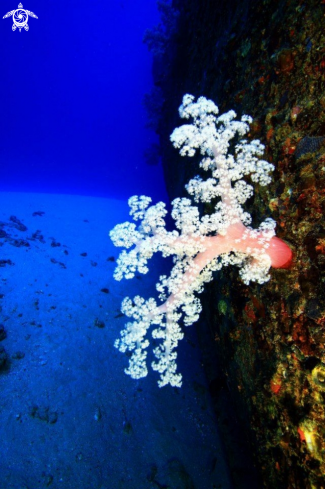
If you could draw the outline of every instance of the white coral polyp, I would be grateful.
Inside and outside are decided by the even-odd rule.
[[[164,257],[173,255],[174,265],[169,277],[163,275],[157,285],[161,305],[151,298],[147,300],[137,296],[132,300],[127,297],[122,304],[122,312],[131,319],[121,333],[121,337],[114,344],[122,353],[128,350],[132,353],[126,373],[137,380],[147,375],[146,357],[149,344],[147,334],[151,325],[157,325],[151,335],[162,342],[153,351],[157,360],[151,366],[160,374],[159,386],[170,385],[180,387],[182,383],[182,375],[176,372],[176,344],[184,337],[180,324],[180,319],[186,327],[196,322],[201,311],[201,303],[196,294],[202,292],[204,283],[212,281],[212,273],[223,266],[234,265],[240,267],[240,275],[245,284],[255,281],[261,284],[269,280],[269,271],[271,266],[280,266],[278,258],[274,264],[275,249],[280,241],[285,263],[291,252],[285,243],[275,237],[275,222],[268,217],[257,230],[250,229],[251,217],[241,206],[253,195],[253,187],[242,178],[249,175],[252,182],[267,185],[271,181],[269,173],[274,169],[273,165],[260,159],[265,148],[258,140],[248,141],[242,138],[247,134],[252,119],[244,114],[239,122],[233,110],[219,116],[219,109],[212,101],[200,96],[196,102],[194,96],[186,94],[179,110],[180,117],[193,121],[173,130],[170,140],[183,156],[193,156],[198,149],[203,157],[200,165],[203,170],[212,172],[206,181],[196,175],[185,187],[195,202],[211,202],[218,198],[212,214],[201,216],[198,207],[192,204],[191,199],[177,198],[172,203],[172,215],[177,230],[167,231],[164,218],[167,212],[163,202],[151,206],[151,198],[144,196],[134,196],[129,199],[130,214],[135,221],[140,221],[138,226],[129,222],[117,225],[110,233],[111,238],[116,246],[133,249],[120,253],[114,275],[117,280],[124,278],[132,278],[136,272],[148,273],[147,261],[154,253],[161,252]],[[236,138],[236,142],[233,153],[229,153],[230,143]]]

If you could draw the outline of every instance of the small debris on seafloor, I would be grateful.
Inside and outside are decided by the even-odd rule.
[[[14,223],[15,226],[14,227],[20,231],[27,231],[27,227],[15,216],[10,216],[9,220]]]
[[[49,407],[41,407],[37,405],[35,405],[30,408],[29,413],[32,418],[38,419],[42,421],[44,421],[50,424],[53,424],[57,422],[58,416],[57,412],[55,411],[51,411]]]
[[[0,324],[0,341],[2,341],[7,337],[7,333],[6,332],[3,324]]]
[[[114,316],[115,320],[117,318],[123,317],[126,315],[121,312],[120,312]]]
[[[101,409],[98,406],[95,411],[94,418],[95,421],[100,421],[102,417]]]
[[[19,351],[15,352],[15,353],[11,355],[11,358],[15,360],[20,360],[24,358],[25,357],[25,353],[21,351]]]
[[[18,247],[30,247],[30,245],[28,241],[23,239],[12,239],[8,242],[13,246]]]
[[[61,262],[60,262],[54,258],[52,258],[50,259],[51,263],[58,264],[61,268],[65,269],[67,268],[65,264]]]
[[[7,265],[14,265],[14,263],[9,259],[1,259],[0,262],[0,267],[5,267]]]
[[[8,358],[8,356],[4,347],[2,346],[0,346],[0,370],[3,370],[6,366]]]
[[[102,321],[97,318],[94,321],[94,325],[99,328],[101,329],[105,327],[105,325],[104,321]]]
[[[55,238],[51,238],[52,242],[51,240],[51,245],[49,246],[54,247],[60,247],[61,245],[61,243],[56,241]]]
[[[36,230],[32,235],[32,237],[30,239],[34,241],[35,240],[36,240],[42,243],[45,243],[44,236],[42,235],[40,230]]]

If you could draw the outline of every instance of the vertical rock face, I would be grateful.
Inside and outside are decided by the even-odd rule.
[[[197,173],[196,161],[186,161],[178,156],[169,141],[169,135],[178,123],[177,109],[184,94],[203,95],[214,100],[222,112],[234,108],[239,115],[248,114],[254,118],[249,137],[261,139],[266,147],[265,158],[276,166],[273,181],[267,189],[258,188],[249,206],[256,226],[264,217],[271,216],[277,221],[277,235],[288,242],[294,251],[294,262],[289,269],[273,270],[271,279],[267,284],[246,286],[240,281],[236,270],[224,269],[206,290],[204,309],[201,320],[202,348],[206,350],[206,362],[217,411],[223,421],[227,438],[235,440],[237,451],[232,447],[229,451],[236,487],[244,487],[249,478],[239,460],[242,456],[240,443],[248,438],[261,481],[255,487],[300,488],[325,488],[325,219],[325,1],[277,0],[242,1],[174,0],[169,13],[174,23],[169,24],[163,46],[155,56],[154,67],[155,84],[161,100],[156,128],[160,136],[162,156],[168,190],[171,198],[184,195],[184,184]],[[220,364],[223,375],[215,377],[213,361]],[[229,417],[222,413],[229,399],[233,410]]]

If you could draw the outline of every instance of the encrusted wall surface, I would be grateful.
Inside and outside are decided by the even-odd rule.
[[[176,21],[168,31],[163,48],[155,57],[154,70],[155,81],[163,101],[157,129],[160,136],[164,167],[170,198],[184,195],[184,184],[197,172],[196,161],[183,161],[169,143],[169,135],[179,123],[177,109],[184,94],[203,95],[214,100],[222,112],[233,108],[240,115],[246,113],[254,118],[250,138],[260,138],[266,147],[265,156],[275,167],[273,182],[267,189],[255,186],[255,195],[248,205],[256,226],[265,216],[272,216],[277,221],[277,235],[288,243],[294,251],[294,262],[289,270],[272,270],[271,280],[265,285],[243,285],[236,269],[224,269],[206,289],[201,323],[208,325],[202,344],[208,344],[209,356],[206,361],[217,411],[229,440],[233,436],[248,440],[261,481],[253,484],[270,488],[325,488],[325,259],[325,0],[265,0],[245,2],[238,0],[174,0],[170,15]],[[245,479],[237,452],[229,448],[230,463],[233,468],[235,487],[242,487],[239,482]],[[230,399],[235,411],[231,417],[222,412],[226,397]],[[212,361],[220,362],[223,378],[213,378]]]

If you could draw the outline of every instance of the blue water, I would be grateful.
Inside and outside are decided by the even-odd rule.
[[[118,283],[112,278],[119,252],[109,240],[108,233],[115,225],[128,219],[127,198],[132,195],[150,194],[154,201],[167,199],[162,167],[146,165],[143,154],[158,139],[154,132],[146,128],[146,114],[142,102],[144,94],[152,90],[151,55],[142,41],[144,30],[160,21],[155,0],[59,1],[23,0],[23,8],[33,11],[38,18],[29,17],[29,31],[12,30],[12,17],[1,19],[7,12],[18,8],[18,0],[3,0],[0,6],[0,77],[1,98],[0,121],[0,362],[0,489],[149,489],[153,488],[190,489],[232,488],[194,327],[188,328],[179,350],[179,365],[183,375],[182,389],[157,388],[157,375],[153,372],[139,382],[124,374],[129,359],[113,346],[127,320],[120,312],[121,300],[128,295],[156,296],[155,285],[160,274],[169,273],[165,260],[154,258],[149,275]]]
[[[146,114],[142,103],[143,95],[152,88],[151,55],[141,40],[145,29],[157,23],[159,17],[155,0],[68,1],[64,2],[31,0],[22,1],[23,7],[35,13],[39,19],[29,17],[29,31],[12,31],[12,17],[1,19],[5,14],[18,7],[18,0],[4,0],[0,7],[0,42],[1,46],[0,69],[1,106],[0,119],[0,162],[1,166],[0,189],[11,190],[72,193],[122,198],[137,193],[151,194],[158,199],[165,198],[166,194],[161,167],[147,167],[142,154],[157,139],[153,132],[145,128]]]

